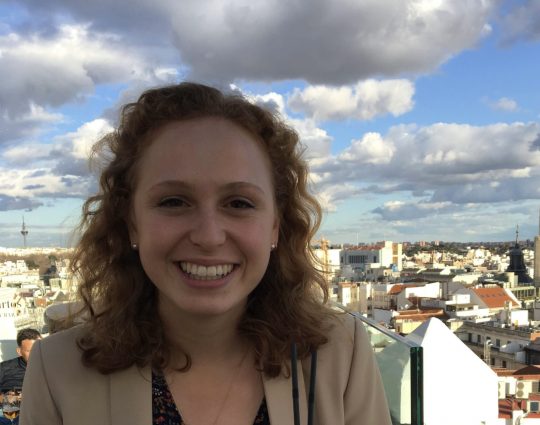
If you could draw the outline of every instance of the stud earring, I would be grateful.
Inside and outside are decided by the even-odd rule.
[[[271,246],[271,251],[275,250],[277,246],[277,245],[276,243],[272,243]]]
[[[136,243],[132,243],[131,246],[132,250],[137,251],[138,251],[138,244]]]

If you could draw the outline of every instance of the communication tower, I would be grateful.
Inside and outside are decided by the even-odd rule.
[[[28,231],[25,224],[24,217],[23,215],[22,228],[20,232],[23,237],[23,244],[24,248],[27,248],[27,239]]]

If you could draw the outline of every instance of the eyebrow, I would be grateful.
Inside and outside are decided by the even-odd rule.
[[[152,186],[148,189],[149,192],[163,188],[168,189],[168,188],[173,189],[192,190],[194,186],[184,181],[176,180],[166,180],[156,184]],[[225,190],[253,189],[263,194],[265,193],[261,187],[256,184],[242,181],[232,182],[226,184],[221,187]]]

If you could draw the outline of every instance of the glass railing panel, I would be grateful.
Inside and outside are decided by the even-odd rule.
[[[379,366],[389,406],[393,425],[423,425],[423,388],[422,347],[415,343],[379,325],[371,319],[355,314],[360,318],[366,329]]]

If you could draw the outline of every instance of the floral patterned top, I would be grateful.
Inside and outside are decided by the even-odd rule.
[[[161,374],[153,372],[152,375],[152,409],[153,425],[186,425],[184,421],[183,421],[175,403],[164,376]],[[265,399],[264,397],[254,420],[254,425],[270,425],[270,423]]]

